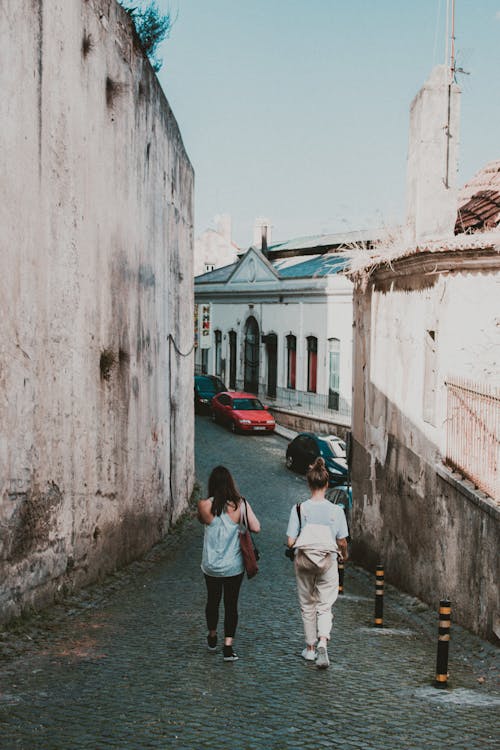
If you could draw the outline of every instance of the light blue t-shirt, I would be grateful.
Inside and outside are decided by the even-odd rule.
[[[326,499],[317,501],[310,499],[300,504],[301,519],[302,527],[309,523],[329,526],[334,540],[348,537],[348,529],[344,511],[339,505],[332,504]],[[287,536],[293,538],[297,538],[300,531],[300,524],[296,506],[294,505],[291,510],[287,531]]]
[[[209,525],[205,525],[203,551],[201,569],[206,575],[217,577],[227,577],[241,574],[244,570],[239,538],[239,524],[234,522],[227,513],[223,512],[220,516],[216,516]]]

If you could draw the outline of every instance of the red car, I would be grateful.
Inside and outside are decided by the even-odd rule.
[[[275,428],[275,420],[271,414],[253,394],[242,392],[221,392],[212,398],[211,406],[212,420],[229,426],[233,432],[273,432]]]

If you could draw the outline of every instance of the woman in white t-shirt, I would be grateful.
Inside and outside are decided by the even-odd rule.
[[[312,498],[300,504],[299,510],[295,504],[291,511],[287,530],[288,546],[295,549],[295,568],[298,596],[303,622],[306,646],[302,652],[302,657],[307,661],[315,662],[318,668],[325,668],[329,666],[327,647],[332,627],[332,607],[338,595],[338,574],[337,557],[347,561],[347,541],[348,531],[345,515],[342,508],[329,502],[324,496],[328,487],[329,477],[323,458],[318,457],[307,473],[307,478]]]

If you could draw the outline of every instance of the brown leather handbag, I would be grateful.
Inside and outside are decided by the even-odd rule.
[[[247,511],[247,506],[245,498],[242,498],[240,503],[241,509],[239,527],[239,537],[241,550],[246,574],[249,579],[255,576],[259,570],[258,565],[259,554],[254,542],[248,526]]]

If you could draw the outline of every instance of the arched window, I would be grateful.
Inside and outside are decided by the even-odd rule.
[[[328,408],[337,411],[339,410],[340,396],[340,340],[336,338],[333,338],[329,340],[329,380],[328,403]]]
[[[295,335],[291,334],[286,336],[287,346],[287,388],[292,389],[296,389],[296,356],[297,340]]]
[[[308,392],[316,393],[317,389],[317,338],[313,336],[309,336],[307,339],[308,365],[307,380],[307,388]]]

